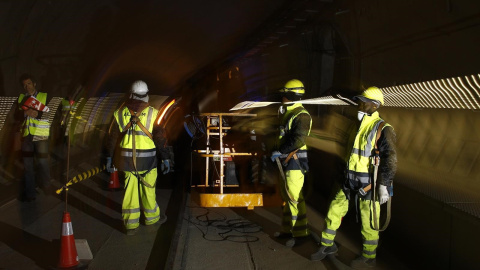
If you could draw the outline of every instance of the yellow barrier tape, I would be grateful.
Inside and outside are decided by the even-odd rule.
[[[65,189],[69,190],[68,189],[67,187],[73,184],[87,179],[97,174],[101,171],[105,170],[106,166],[104,164],[101,169],[98,167],[93,168],[87,171],[88,172],[83,172],[74,177],[70,180],[62,187],[55,192],[58,194],[59,194]]]

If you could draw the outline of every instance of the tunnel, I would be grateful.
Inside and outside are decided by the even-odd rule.
[[[380,222],[388,227],[379,232],[375,269],[480,269],[480,138],[475,130],[480,128],[480,54],[476,52],[480,43],[480,2],[472,0],[391,0],[270,0],[266,1],[70,0],[0,0],[0,208],[0,269],[54,269],[71,268],[61,262],[67,255],[77,269],[351,269],[350,263],[362,253],[362,237],[357,200],[350,197],[348,213],[342,217],[335,239],[338,250],[318,262],[310,257],[320,248],[328,211],[337,186],[345,180],[345,153],[350,130],[357,122],[358,95],[373,85],[382,92],[384,100],[377,112],[395,132],[396,170],[388,204],[382,204]],[[152,188],[164,223],[155,227],[141,222],[135,235],[125,234],[122,207],[128,176],[123,170],[110,173],[106,163],[111,156],[108,145],[119,145],[112,137],[119,117],[134,96],[132,84],[142,80],[148,88],[148,104],[156,111],[151,126],[163,130],[164,148],[169,154],[169,171],[163,174],[166,160],[156,153],[158,174]],[[280,92],[291,79],[302,81],[305,91],[299,103],[308,111],[312,124],[305,141],[308,164],[302,187],[310,236],[305,243],[289,247],[274,235],[282,225],[282,171],[270,157],[277,148],[282,101]],[[46,144],[43,160],[36,158],[27,165],[25,157],[25,107],[37,112],[40,123],[47,123],[49,133],[32,137]],[[38,92],[46,93],[44,107],[26,107],[25,73]],[[36,183],[33,197],[25,196],[27,167],[34,167]],[[42,170],[49,170],[48,190],[39,181]],[[64,241],[67,237],[76,251],[67,250]],[[140,219],[149,218],[142,212]]]

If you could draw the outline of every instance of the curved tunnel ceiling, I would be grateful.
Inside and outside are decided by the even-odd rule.
[[[91,89],[98,89],[108,78],[123,77],[138,77],[151,80],[153,84],[152,90],[159,94],[167,94],[177,88],[197,70],[230,54],[244,44],[247,37],[273,14],[284,6],[286,1],[129,1],[101,0],[103,1],[1,1],[0,6],[0,23],[3,29],[0,35],[1,86],[0,90],[2,95],[17,95],[19,89],[17,79],[20,74],[28,72],[37,76],[42,88],[55,95],[64,95],[69,93],[76,84],[89,85]],[[123,89],[108,89],[108,91],[123,91]]]

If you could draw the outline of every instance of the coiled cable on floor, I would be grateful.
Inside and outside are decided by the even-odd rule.
[[[225,215],[213,210],[201,207],[196,207],[186,206],[193,209],[194,208],[205,210],[205,213],[185,220],[192,224],[201,232],[204,239],[210,241],[230,241],[240,243],[247,243],[260,241],[258,237],[253,235],[248,235],[262,231],[261,226],[244,219],[228,219]],[[220,216],[221,218],[211,219],[211,214],[214,213]],[[217,236],[209,237],[209,233],[213,234],[217,234]],[[214,233],[209,229],[214,228]]]

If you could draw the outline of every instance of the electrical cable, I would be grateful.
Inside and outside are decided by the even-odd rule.
[[[239,243],[250,243],[259,241],[259,237],[247,234],[257,233],[263,230],[260,226],[252,222],[242,219],[228,219],[225,215],[207,208],[186,206],[190,208],[196,208],[205,210],[206,212],[195,217],[195,220],[184,218],[188,222],[196,227],[202,234],[202,238],[208,241],[229,241]],[[218,237],[217,239],[209,238],[209,228],[214,228]],[[209,217],[212,212],[222,217],[214,220]],[[205,226],[205,229],[201,228]]]

